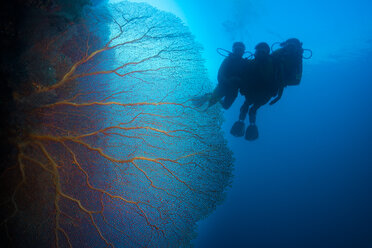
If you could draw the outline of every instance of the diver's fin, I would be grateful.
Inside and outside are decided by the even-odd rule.
[[[245,135],[245,139],[251,141],[256,140],[258,137],[258,130],[257,126],[253,124],[252,126],[252,124],[247,127]]]
[[[242,137],[244,136],[245,128],[245,123],[243,121],[239,120],[240,121],[235,122],[230,131],[231,134],[236,137]]]
[[[206,93],[206,94],[192,98],[191,101],[194,107],[198,108],[202,106],[208,101],[209,101],[211,95],[210,93]]]

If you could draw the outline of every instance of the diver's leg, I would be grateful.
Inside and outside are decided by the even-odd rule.
[[[256,120],[256,114],[258,109],[262,106],[269,102],[270,98],[271,98],[270,95],[265,95],[260,98],[255,100],[253,106],[250,108],[249,113],[249,119],[251,124],[255,124]]]
[[[234,123],[230,131],[231,134],[236,137],[240,137],[244,136],[245,130],[245,125],[244,121],[246,117],[248,111],[251,104],[246,99],[240,110],[239,120]]]
[[[254,125],[256,121],[256,116],[257,110],[263,105],[257,104],[252,104],[254,105],[250,108],[249,113],[249,118],[250,124],[253,124]]]
[[[256,113],[259,107],[263,105],[257,104],[253,104],[249,111],[249,117],[250,125],[247,127],[245,135],[245,139],[251,141],[256,140],[258,137],[258,129],[255,123],[256,121]]]
[[[242,106],[241,105],[240,111],[239,120],[244,121],[246,118],[249,108],[249,107],[251,104],[251,103],[247,101],[247,98]]]
[[[214,105],[218,102],[225,96],[225,92],[224,88],[225,88],[222,83],[219,83],[214,90],[209,99],[208,108]]]
[[[191,101],[194,107],[199,108],[204,105],[204,104],[210,100],[212,93],[206,93],[200,96],[197,96],[191,99]]]
[[[229,109],[234,102],[237,97],[238,93],[238,89],[234,89],[229,91],[221,102],[222,107],[225,109]]]

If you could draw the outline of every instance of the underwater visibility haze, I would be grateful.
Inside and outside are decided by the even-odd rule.
[[[372,3],[366,1],[222,0],[122,0],[32,0],[1,3],[1,75],[5,83],[1,85],[1,112],[5,121],[1,125],[1,148],[0,241],[4,247],[120,247],[273,248],[372,248],[372,113],[371,109],[372,55]],[[257,112],[258,140],[250,141],[232,136],[229,130],[239,117],[239,109],[245,99],[240,95],[229,110],[223,110],[219,103],[206,110],[193,106],[190,99],[212,91],[217,84],[217,74],[224,57],[216,52],[217,47],[230,50],[234,42],[243,42],[247,50],[253,52],[256,44],[264,41],[270,45],[297,37],[312,54],[312,58],[303,61],[302,79],[299,85],[286,87],[280,101],[275,104],[262,106]]]

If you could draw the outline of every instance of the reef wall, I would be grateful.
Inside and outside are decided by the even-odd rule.
[[[1,67],[7,75],[6,95],[8,106],[4,108],[9,120],[2,130],[7,141],[3,144],[11,149],[2,168],[1,181],[1,236],[9,247],[188,247],[195,236],[196,222],[211,213],[222,200],[231,181],[233,158],[221,131],[222,115],[217,106],[206,112],[193,108],[189,102],[192,97],[212,90],[201,57],[201,49],[189,31],[178,18],[147,5],[124,1],[116,5],[89,4],[84,1],[30,1],[32,8],[22,10],[29,16],[17,25],[12,52],[12,65]]]

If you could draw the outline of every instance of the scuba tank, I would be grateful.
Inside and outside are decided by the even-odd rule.
[[[279,43],[281,48],[280,48],[272,52],[272,56],[274,60],[275,66],[276,67],[278,80],[285,86],[290,85],[299,85],[302,77],[302,65],[304,49],[302,48],[302,44],[297,38],[293,38],[281,43]],[[278,43],[274,43],[274,45]]]

